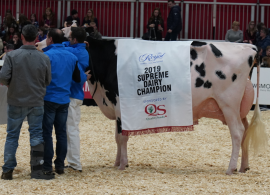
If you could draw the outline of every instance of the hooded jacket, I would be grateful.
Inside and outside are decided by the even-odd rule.
[[[79,43],[72,45],[71,46],[69,41],[67,41],[62,43],[62,44],[66,46],[65,49],[75,55],[78,59],[78,68],[80,69],[81,75],[81,82],[79,83],[74,82],[76,81],[72,81],[70,90],[71,92],[70,97],[73,98],[81,100],[85,99],[84,98],[83,86],[86,81],[87,77],[85,73],[86,71],[86,69],[89,65],[89,55],[87,50],[86,49],[86,44],[84,43]]]

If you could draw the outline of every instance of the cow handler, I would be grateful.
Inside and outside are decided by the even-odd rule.
[[[3,68],[0,73],[0,83],[9,86],[7,97],[8,105],[7,135],[4,152],[4,160],[3,171],[1,179],[8,180],[12,180],[13,171],[17,164],[16,159],[16,151],[18,147],[18,141],[22,124],[26,116],[27,116],[29,127],[31,151],[31,178],[40,179],[53,179],[54,175],[42,173],[43,156],[44,152],[42,122],[44,110],[43,107],[44,103],[43,99],[46,92],[46,86],[50,84],[51,78],[51,68],[50,59],[44,54],[36,50],[35,46],[35,42],[38,32],[34,25],[26,25],[22,30],[21,36],[23,44],[20,48],[14,51],[7,53]]]
[[[83,102],[84,96],[83,86],[86,80],[90,80],[90,75],[83,74],[81,77],[81,82],[79,83],[72,81],[71,87],[70,102],[68,110],[67,129],[67,138],[68,142],[67,157],[68,165],[64,168],[71,168],[75,170],[82,171],[82,167],[80,159],[80,145],[79,126],[81,113],[80,108]],[[84,41],[86,37],[86,32],[84,28],[80,27],[72,27],[69,37],[69,41],[62,43],[66,46],[66,50],[74,54],[78,59],[78,66],[82,71],[80,72],[85,72],[89,65],[89,55],[86,49],[86,45]]]
[[[168,7],[171,8],[171,9],[168,16],[167,21],[167,32],[165,37],[165,41],[176,41],[178,35],[182,29],[181,9],[178,5],[175,4],[174,0],[168,0]]]
[[[46,173],[51,174],[53,170],[52,165],[52,160],[54,155],[52,135],[53,127],[54,125],[55,129],[56,139],[57,140],[56,147],[56,158],[54,162],[55,166],[55,172],[59,174],[64,174],[64,161],[66,157],[67,151],[67,141],[66,126],[68,111],[70,100],[70,89],[72,80],[79,83],[81,82],[81,74],[77,64],[78,60],[76,56],[66,50],[62,44],[64,37],[64,35],[62,31],[58,29],[50,29],[47,35],[46,44],[47,42],[47,47],[43,49],[44,53],[50,58],[51,62],[52,81],[46,90],[46,94],[44,98],[44,106],[43,129],[43,135],[45,143],[44,152],[44,160],[43,169]]]

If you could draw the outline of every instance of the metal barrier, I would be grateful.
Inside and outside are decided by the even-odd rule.
[[[129,37],[133,38],[141,37],[147,29],[146,25],[154,8],[158,6],[161,10],[165,25],[163,36],[164,37],[167,31],[166,26],[169,9],[167,5],[167,1],[161,0],[115,0],[111,1],[105,0],[25,0],[0,0],[0,24],[2,22],[6,9],[11,9],[14,15],[15,12],[18,20],[20,13],[24,13],[29,19],[32,12],[36,13],[39,23],[42,19],[42,15],[47,7],[51,7],[55,14],[58,27],[63,26],[64,20],[70,13],[72,9],[77,9],[81,22],[89,9],[93,9],[99,23],[99,30],[103,36],[118,37]],[[204,2],[183,0],[175,2],[181,6],[183,28],[179,38],[192,39],[212,39],[223,40],[227,30],[231,28],[232,21],[240,21],[240,29],[244,31],[247,27],[249,21],[253,20],[256,22],[264,22],[269,29],[270,25],[270,4],[239,3]]]

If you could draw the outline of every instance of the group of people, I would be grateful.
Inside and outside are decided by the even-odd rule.
[[[8,109],[7,134],[4,151],[4,164],[2,167],[2,171],[1,179],[9,180],[13,179],[13,171],[17,164],[16,157],[16,153],[21,127],[24,120],[27,116],[29,127],[31,151],[31,178],[48,180],[55,178],[55,173],[61,174],[65,173],[64,168],[71,168],[78,171],[82,171],[82,166],[80,160],[80,139],[79,135],[80,109],[84,98],[83,85],[91,76],[87,70],[89,63],[89,55],[86,46],[84,42],[86,38],[86,30],[82,27],[71,28],[69,36],[69,41],[64,41],[64,34],[60,29],[52,28],[48,29],[46,42],[47,46],[42,52],[36,49],[35,42],[38,36],[38,30],[34,24],[27,24],[22,28],[21,35],[23,46],[16,50],[6,54],[6,58],[3,66],[0,72],[0,83],[9,87],[7,97]],[[56,158],[54,161],[54,171],[52,161],[54,156],[53,141],[52,137],[53,125],[54,127],[57,141],[56,146]],[[64,166],[64,160],[67,158],[68,165]]]
[[[181,32],[182,28],[181,9],[178,5],[175,4],[174,0],[168,0],[168,6],[170,10],[167,20],[167,30],[165,38],[165,41],[173,41],[177,40],[177,35]],[[142,39],[147,40],[155,40],[162,41],[163,36],[162,38],[164,27],[164,21],[161,15],[161,12],[159,8],[155,8],[150,17],[146,26],[148,30],[143,36]]]
[[[24,45],[22,44],[21,35],[22,29],[25,25],[29,24],[33,24],[38,30],[39,35],[34,42],[40,42],[46,39],[47,33],[50,28],[56,28],[56,20],[55,15],[51,8],[46,8],[41,21],[37,21],[36,14],[32,13],[29,19],[23,14],[20,14],[18,22],[13,16],[11,10],[7,9],[3,21],[3,25],[0,32],[0,55],[7,52],[6,47],[17,49]],[[71,26],[75,20],[77,26],[83,26],[87,31],[88,35],[95,39],[101,40],[102,36],[98,30],[98,21],[94,14],[93,10],[89,9],[83,19],[82,23],[80,23],[80,19],[76,10],[71,10],[71,15],[66,18],[63,27]],[[5,59],[3,54],[2,58]],[[3,45],[1,48],[1,44]]]
[[[249,22],[248,26],[244,33],[239,29],[240,24],[238,21],[234,21],[232,25],[232,29],[228,30],[225,37],[225,41],[230,42],[243,43],[247,43],[256,45],[258,49],[260,57],[261,57],[261,62],[263,62],[263,66],[270,67],[270,63],[268,63],[270,59],[270,32],[268,28],[262,23],[258,23],[257,26],[256,26],[254,21]]]

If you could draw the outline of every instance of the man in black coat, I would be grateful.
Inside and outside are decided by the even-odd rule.
[[[171,8],[170,12],[167,19],[167,33],[165,39],[165,41],[170,41],[168,40],[174,41],[177,39],[177,35],[179,34],[182,29],[181,9],[178,5],[175,4],[174,0],[168,0],[168,7]]]
[[[71,16],[68,16],[65,21],[68,22],[73,22],[71,21],[76,20],[77,27],[78,26],[80,26],[80,17],[79,19],[78,14],[77,9],[76,11],[75,9],[71,11]]]

